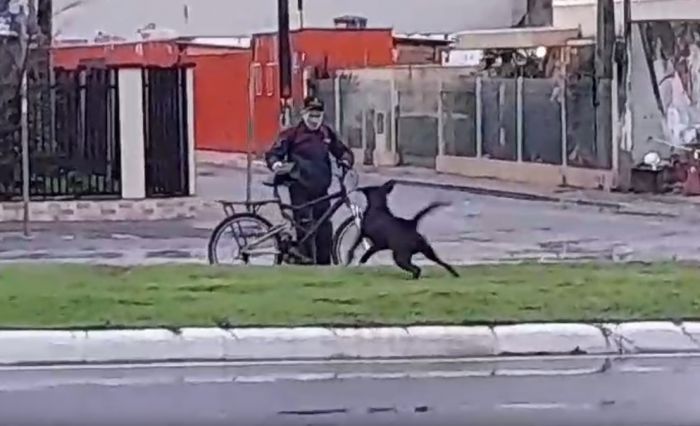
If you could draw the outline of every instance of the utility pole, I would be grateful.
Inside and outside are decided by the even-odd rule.
[[[252,202],[252,177],[253,143],[255,135],[255,105],[254,107],[255,98],[254,79],[251,72],[249,72],[248,91],[248,121],[246,145],[246,203]],[[247,203],[245,207],[250,207]]]
[[[595,144],[597,164],[599,167],[608,168],[612,167],[612,127],[613,123],[612,116],[612,94],[613,60],[615,35],[614,0],[597,0],[597,27],[595,61],[595,97],[596,137]]]
[[[31,9],[28,3],[34,0],[29,0],[26,4],[22,6],[20,17],[20,32],[19,36],[20,48],[20,59],[19,63],[21,75],[20,80],[20,99],[21,106],[20,123],[21,145],[22,181],[23,217],[23,234],[28,237],[30,233],[30,176],[29,169],[30,165],[29,158],[29,136],[28,113],[28,86],[27,69],[29,62],[29,43],[30,45],[28,25],[29,15]]]
[[[281,111],[280,124],[282,128],[288,127],[291,122],[292,81],[292,70],[289,33],[289,0],[278,0],[278,59],[279,81],[279,90],[281,106]]]
[[[619,55],[616,55],[618,59],[622,61],[621,73],[621,77],[618,82],[618,87],[622,87],[619,93],[620,98],[619,107],[619,112],[621,116],[624,114],[628,106],[627,104],[630,87],[629,76],[630,65],[629,61],[630,57],[631,41],[631,0],[623,0],[623,18],[622,16],[623,26],[622,49]]]
[[[299,16],[299,28],[302,29],[304,28],[304,11],[303,13],[304,7],[304,0],[297,0],[297,8]]]

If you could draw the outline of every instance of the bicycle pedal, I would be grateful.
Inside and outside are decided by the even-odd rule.
[[[313,260],[301,253],[297,247],[290,247],[288,252],[291,256],[290,257],[293,261],[294,264],[303,265],[310,265],[314,264]]]

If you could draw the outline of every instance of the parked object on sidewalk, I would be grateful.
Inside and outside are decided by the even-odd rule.
[[[679,186],[684,196],[695,196],[700,195],[700,145],[694,143],[685,145],[680,147],[674,146],[665,141],[651,138],[649,139],[653,141],[680,149],[680,152],[670,155],[668,160],[663,160],[656,152],[650,152],[645,155],[643,164],[632,169],[632,187],[635,192],[650,192],[654,193],[665,192]]]
[[[417,227],[421,219],[434,210],[447,204],[438,202],[432,203],[418,212],[412,219],[405,219],[394,216],[388,206],[388,196],[394,188],[395,181],[391,180],[380,186],[360,188],[367,199],[367,207],[362,217],[361,230],[349,251],[347,263],[351,263],[354,257],[354,252],[361,242],[367,239],[371,241],[371,246],[362,256],[359,263],[364,264],[376,253],[383,250],[391,250],[396,265],[412,274],[413,279],[419,279],[422,270],[412,262],[413,255],[420,253],[449,271],[454,277],[460,276],[451,266],[439,258],[425,237],[418,232]]]
[[[687,196],[695,196],[700,195],[700,172],[698,171],[698,167],[694,165],[689,168],[686,180],[685,180],[683,188],[683,194]]]
[[[638,193],[652,193],[656,194],[668,192],[672,189],[669,184],[672,179],[672,169],[665,166],[661,166],[655,169],[646,165],[640,165],[632,169],[631,187],[633,192]]]

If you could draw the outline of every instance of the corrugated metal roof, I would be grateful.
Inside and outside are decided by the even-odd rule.
[[[248,36],[233,36],[229,37],[207,36],[202,37],[188,37],[186,41],[192,44],[221,47],[242,48],[250,48],[252,38]]]

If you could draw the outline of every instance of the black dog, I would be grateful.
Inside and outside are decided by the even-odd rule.
[[[432,203],[420,211],[411,219],[398,218],[392,214],[388,206],[388,196],[395,186],[395,181],[391,180],[381,186],[360,188],[360,190],[367,198],[367,207],[364,213],[360,233],[348,253],[347,265],[351,263],[354,258],[355,251],[364,238],[370,239],[372,245],[361,258],[359,263],[364,264],[376,253],[382,250],[391,250],[396,264],[401,268],[411,273],[414,279],[419,279],[422,270],[411,262],[413,255],[419,253],[445,268],[455,277],[459,277],[458,273],[448,264],[439,258],[425,237],[418,232],[417,228],[421,219],[437,208],[448,205],[447,203]]]

